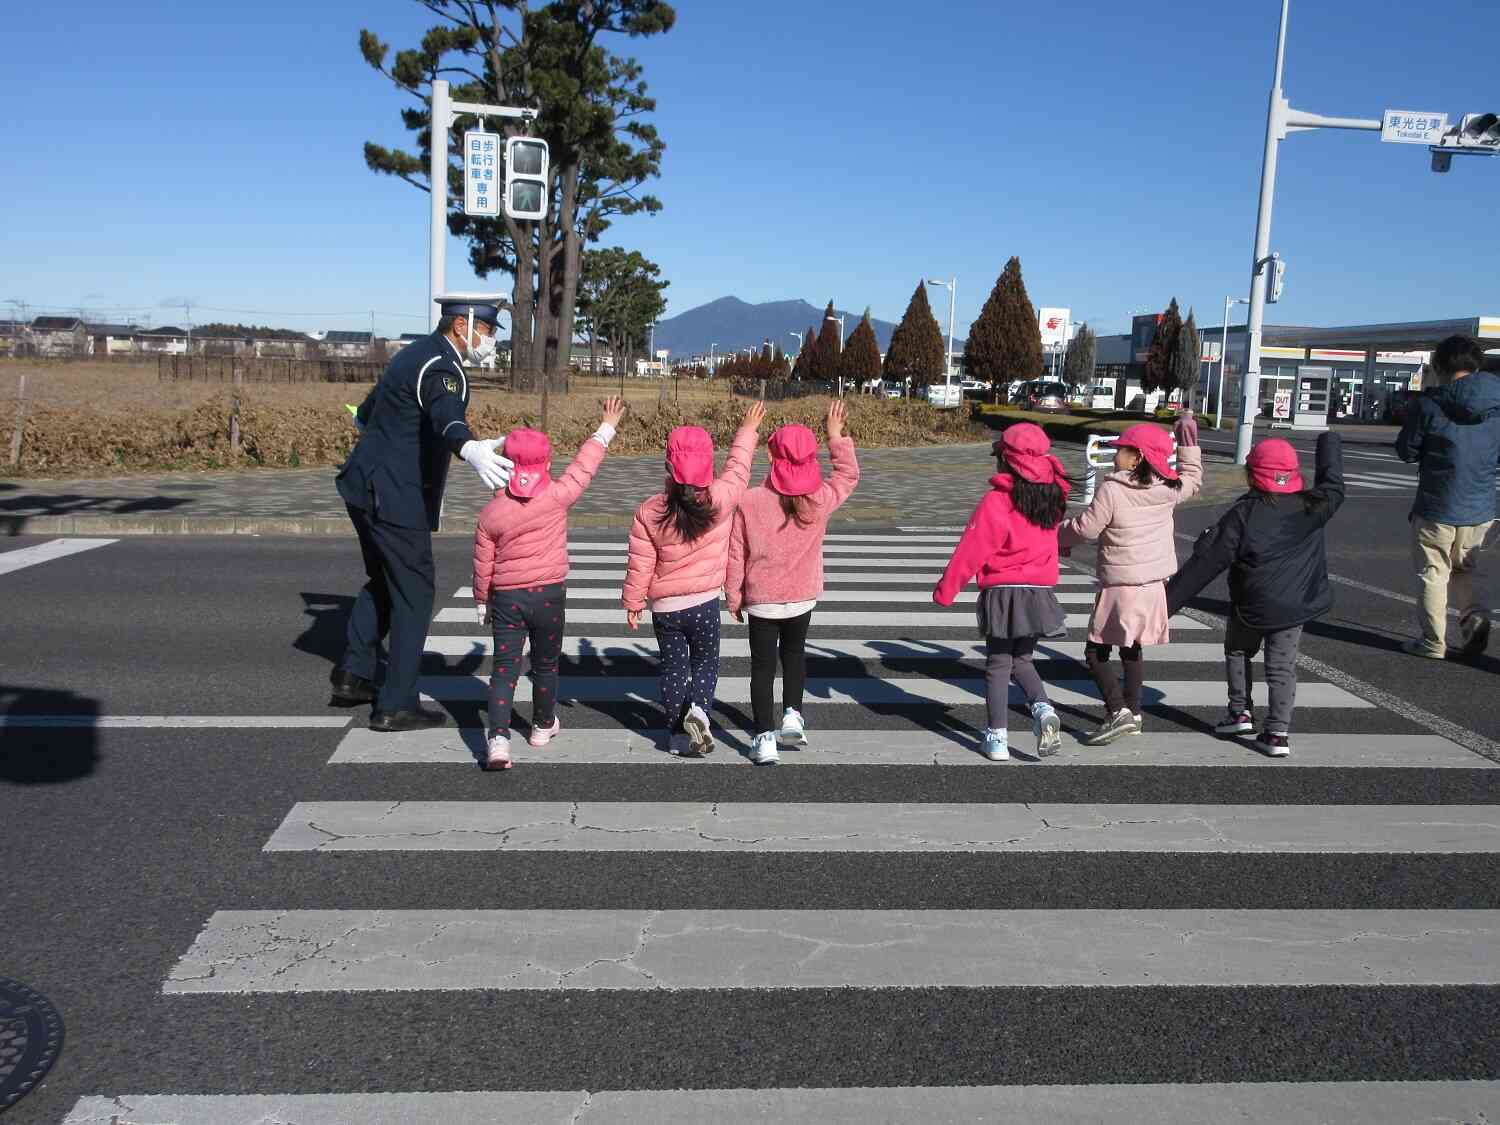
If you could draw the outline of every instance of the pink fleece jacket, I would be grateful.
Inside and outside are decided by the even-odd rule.
[[[832,477],[807,496],[809,523],[800,525],[781,510],[780,495],[766,484],[748,491],[740,502],[730,539],[729,558],[725,587],[729,612],[739,612],[744,606],[814,600],[824,592],[823,543],[830,516],[845,502],[860,480],[853,439],[842,437],[828,442],[833,468]]]
[[[1159,481],[1147,487],[1136,484],[1128,473],[1116,472],[1100,481],[1092,503],[1081,513],[1065,521],[1059,530],[1059,546],[1067,548],[1098,538],[1097,573],[1102,586],[1141,586],[1169,578],[1177,571],[1174,513],[1176,505],[1197,495],[1202,485],[1201,449],[1196,446],[1178,446],[1178,466],[1182,487],[1176,491]]]
[[[750,467],[759,435],[754,427],[741,427],[736,433],[722,474],[706,489],[717,512],[715,522],[705,534],[692,543],[685,542],[674,527],[660,525],[665,506],[665,493],[660,493],[643,502],[637,510],[629,535],[628,563],[622,598],[625,610],[643,610],[651,600],[717,591],[723,586],[727,564],[728,543],[735,509],[748,483]]]
[[[491,592],[564,582],[569,569],[567,511],[584,493],[606,455],[606,446],[592,437],[586,441],[566,471],[537,496],[522,501],[502,489],[482,508],[476,529],[473,556],[473,592],[476,603],[486,601]]]
[[[1013,507],[1014,477],[1007,471],[991,477],[991,491],[982,498],[963,533],[933,594],[935,604],[950,606],[968,581],[976,575],[980,589],[996,586],[1056,587],[1059,575],[1057,528],[1044,529],[1023,518]],[[1066,481],[1060,481],[1065,496],[1069,487]]]

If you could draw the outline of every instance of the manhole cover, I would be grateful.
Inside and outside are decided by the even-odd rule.
[[[62,1046],[64,1031],[60,1015],[46,998],[24,984],[0,976],[0,1109],[8,1108],[33,1089],[57,1059]]]

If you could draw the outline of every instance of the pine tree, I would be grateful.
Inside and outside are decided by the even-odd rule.
[[[1179,308],[1174,295],[1166,311],[1159,320],[1148,353],[1142,380],[1142,389],[1148,393],[1158,390],[1171,391],[1176,385],[1173,381],[1174,360],[1182,325]]]
[[[795,358],[792,368],[792,378],[799,380],[810,378],[809,367],[817,337],[813,328],[810,325],[800,338],[798,354]]]
[[[862,388],[866,383],[881,378],[881,365],[878,341],[871,323],[870,314],[868,310],[849,338],[841,362],[841,373],[844,379],[856,388]]]
[[[1172,375],[1174,386],[1183,390],[1185,403],[1190,406],[1199,383],[1201,370],[1201,341],[1196,326],[1194,312],[1190,310],[1188,318],[1179,333],[1177,346],[1174,352]]]
[[[1072,387],[1086,386],[1093,382],[1096,363],[1096,335],[1085,322],[1079,328],[1067,351],[1063,375],[1064,381]]]
[[[842,349],[840,345],[840,325],[834,317],[834,306],[831,299],[825,311],[825,316],[809,361],[809,377],[816,380],[833,381],[838,377]]]
[[[979,316],[970,329],[965,348],[965,366],[973,376],[993,383],[995,401],[1000,401],[1007,383],[1016,379],[1034,379],[1042,374],[1044,363],[1037,314],[1027,295],[1018,258],[1012,257],[1006,264]]]
[[[916,386],[942,380],[946,354],[941,330],[932,312],[924,282],[919,282],[900,321],[892,335],[884,362],[884,378],[898,383],[910,378]]]

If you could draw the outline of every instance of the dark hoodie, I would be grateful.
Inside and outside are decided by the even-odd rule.
[[[1457,526],[1473,526],[1495,519],[1496,465],[1500,455],[1500,375],[1478,371],[1443,387],[1426,390],[1416,398],[1395,445],[1403,461],[1420,463],[1419,484],[1411,516],[1432,522]]]

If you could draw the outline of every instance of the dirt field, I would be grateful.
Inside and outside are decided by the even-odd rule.
[[[91,476],[176,469],[271,468],[336,464],[348,454],[356,435],[342,404],[360,402],[368,388],[357,384],[248,384],[240,391],[241,454],[231,452],[229,424],[234,388],[216,383],[158,382],[154,364],[0,362],[0,475],[42,477]],[[627,454],[660,451],[672,426],[688,423],[706,426],[718,441],[728,441],[749,400],[732,396],[727,386],[685,380],[669,389],[668,403],[661,404],[659,383],[626,379],[626,396],[633,409],[612,449]],[[863,447],[910,446],[981,440],[989,433],[953,411],[936,411],[925,404],[852,397],[849,431]],[[571,394],[551,396],[548,430],[563,447],[582,441],[597,423],[600,402],[620,387],[617,379],[574,377]],[[518,425],[539,425],[540,397],[478,388],[470,401],[469,420],[477,434],[499,435]],[[819,428],[828,399],[812,397],[767,403],[770,425],[796,421]],[[8,465],[21,375],[25,375],[28,402],[20,466]]]

